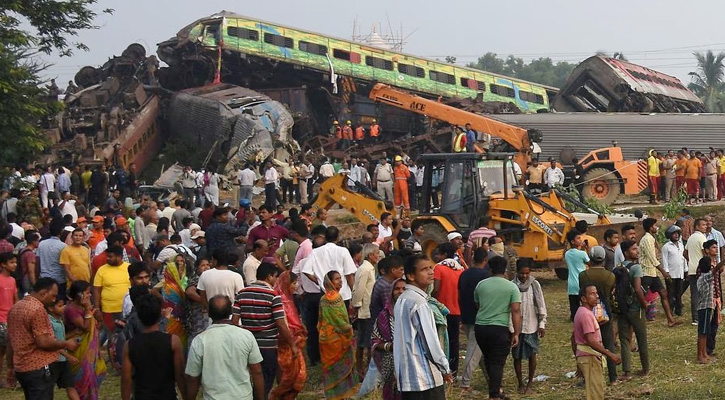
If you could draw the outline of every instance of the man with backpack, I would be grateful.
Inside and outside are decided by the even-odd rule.
[[[648,348],[645,313],[647,304],[642,286],[643,270],[638,261],[639,257],[639,248],[636,242],[632,240],[626,240],[619,245],[625,257],[625,261],[614,269],[615,280],[614,297],[614,303],[613,312],[618,315],[618,322],[620,346],[622,359],[622,365],[624,373],[622,380],[628,380],[632,378],[630,373],[631,363],[630,328],[634,331],[637,340],[642,368],[641,375],[646,375],[649,371],[649,365]]]
[[[580,273],[579,278],[579,283],[580,291],[589,286],[595,286],[599,295],[600,306],[604,309],[605,313],[596,317],[599,324],[603,347],[611,352],[615,352],[615,345],[613,317],[611,311],[612,295],[615,283],[615,277],[613,273],[607,270],[604,266],[604,262],[606,255],[605,249],[600,246],[594,246],[590,251],[590,257],[591,263],[590,268]],[[610,384],[617,380],[617,374],[616,365],[614,361],[608,358],[607,363],[608,376]]]

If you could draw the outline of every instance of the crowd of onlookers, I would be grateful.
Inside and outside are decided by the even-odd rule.
[[[68,194],[60,169],[43,183],[13,184],[13,196],[4,197],[0,227],[0,349],[8,362],[0,380],[3,386],[20,384],[28,399],[51,399],[56,385],[67,390],[68,398],[97,399],[106,373],[120,373],[122,399],[195,399],[200,391],[208,398],[294,399],[307,385],[307,367],[319,366],[326,399],[350,398],[382,387],[383,399],[444,399],[446,383],[458,382],[465,393],[471,390],[474,371],[480,366],[484,370],[490,398],[504,398],[502,383],[505,364],[510,353],[520,393],[532,392],[541,338],[546,334],[547,312],[542,287],[532,275],[533,260],[519,259],[484,215],[471,233],[450,232],[428,259],[423,222],[383,213],[378,224],[368,225],[359,240],[344,241],[324,209],[314,211],[308,203],[286,209],[276,203],[253,207],[254,192],[241,184],[239,204],[217,204],[204,190],[181,190],[177,199],[156,201],[115,184],[104,188],[103,201],[82,201],[84,193]],[[720,253],[725,250],[725,239],[712,225],[712,218],[694,220],[685,209],[680,219],[665,231],[667,243],[657,244],[658,221],[650,218],[642,220],[643,236],[636,241],[636,227],[627,224],[620,232],[609,230],[599,239],[589,235],[587,223],[580,220],[567,236],[570,248],[565,254],[572,322],[572,347],[589,399],[603,398],[602,359],[606,357],[609,383],[631,379],[631,348],[639,350],[643,375],[649,372],[646,322],[658,296],[669,326],[677,326],[682,312],[682,293],[691,289],[692,323],[698,325],[698,362],[707,363],[714,349],[721,306]],[[385,175],[377,167],[388,165],[383,159],[374,170],[378,191]],[[395,158],[396,168],[411,170],[413,162]],[[460,363],[461,333],[467,338],[464,363]],[[47,205],[43,205],[42,187],[56,187],[47,193]],[[623,374],[618,377],[616,366],[621,361]]]
[[[724,150],[710,148],[709,152],[694,151],[684,148],[676,152],[671,150],[661,154],[654,150],[650,151],[647,159],[650,195],[652,203],[661,200],[668,201],[676,195],[678,191],[683,190],[687,193],[688,203],[720,200],[725,194],[725,157]]]

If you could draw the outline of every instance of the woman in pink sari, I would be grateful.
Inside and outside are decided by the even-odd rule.
[[[280,338],[278,342],[278,371],[282,373],[278,384],[269,394],[269,400],[288,400],[295,399],[305,386],[307,375],[304,357],[300,354],[296,357],[292,354],[292,350],[286,342]],[[298,349],[304,348],[307,337],[307,331],[300,318],[294,302],[294,294],[298,285],[297,276],[287,270],[277,278],[275,289],[282,299],[286,320],[291,333],[295,340]]]

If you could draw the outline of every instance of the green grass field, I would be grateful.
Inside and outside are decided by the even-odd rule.
[[[675,328],[668,328],[659,306],[656,321],[648,323],[648,335],[650,348],[651,372],[648,377],[636,378],[629,382],[607,388],[606,399],[630,399],[646,397],[652,399],[714,399],[725,398],[725,372],[718,361],[710,365],[704,366],[695,363],[696,347],[696,327],[689,325],[689,291],[685,296],[685,316],[680,319],[685,323]],[[516,394],[516,383],[511,359],[507,362],[503,388],[512,398],[527,399],[554,399],[559,400],[584,398],[584,390],[577,386],[578,380],[564,378],[565,373],[575,370],[575,361],[571,353],[570,341],[571,325],[568,320],[568,304],[565,281],[558,281],[552,272],[535,273],[543,287],[549,314],[546,336],[541,343],[537,373],[549,376],[548,381],[534,384],[535,394],[522,397]],[[319,366],[310,370],[307,388],[298,398],[305,400],[324,399]],[[101,399],[115,400],[120,398],[120,381],[118,376],[109,374],[102,386]],[[477,371],[473,386],[474,391],[464,397],[470,398],[486,398],[487,389],[480,371]],[[14,391],[0,390],[0,397],[4,400],[19,400],[23,397],[20,389]],[[464,399],[456,386],[449,389],[449,399]],[[633,361],[633,372],[639,369],[639,358],[635,353]],[[65,392],[57,391],[57,398],[66,399]],[[462,357],[465,349],[465,339],[461,338]],[[381,398],[378,394],[369,395],[368,399]],[[721,346],[716,353],[724,351]]]

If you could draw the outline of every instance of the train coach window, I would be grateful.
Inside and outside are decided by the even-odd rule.
[[[423,68],[418,67],[411,65],[403,64],[399,63],[398,66],[398,70],[400,73],[420,78],[424,78],[425,76],[425,72]]]
[[[370,56],[366,56],[366,65],[376,68],[386,70],[393,71],[393,63],[392,61],[381,58]]]
[[[494,84],[490,84],[490,89],[491,93],[498,94],[498,95],[513,98],[515,98],[515,93],[514,89],[509,87]]]
[[[360,54],[343,50],[337,49],[333,49],[333,56],[334,58],[348,61],[359,64],[361,60]]]
[[[265,43],[280,47],[293,48],[293,39],[279,35],[268,33],[264,33],[264,41]]]
[[[259,32],[255,30],[245,29],[247,28],[230,26],[227,29],[227,35],[229,36],[236,37],[247,40],[255,41],[259,41]]]
[[[469,88],[470,89],[485,92],[485,84],[486,83],[467,78],[460,78],[460,80],[461,86]]]
[[[542,95],[537,94],[530,92],[519,90],[519,98],[524,101],[529,102],[537,103],[540,104],[544,104],[544,100]]]
[[[454,75],[448,74],[443,72],[433,71],[429,71],[429,76],[431,80],[443,83],[451,84],[455,84],[455,79]]]
[[[299,50],[309,53],[326,56],[327,52],[327,48],[326,46],[308,42],[304,41],[298,41]]]

